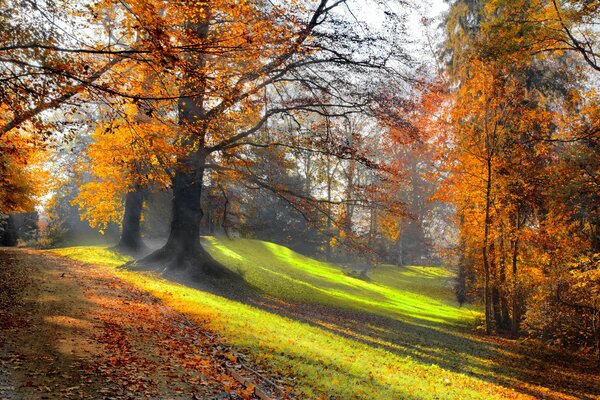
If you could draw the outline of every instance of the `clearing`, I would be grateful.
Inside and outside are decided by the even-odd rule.
[[[247,365],[244,371],[260,371],[255,384],[271,391],[272,397],[294,396],[303,399],[600,399],[600,380],[590,361],[547,351],[532,343],[485,337],[472,331],[481,314],[476,307],[458,307],[451,290],[452,274],[444,268],[380,266],[365,280],[345,275],[338,267],[303,256],[279,245],[255,240],[232,240],[204,238],[207,248],[216,259],[243,277],[252,290],[227,287],[185,286],[183,277],[162,277],[152,273],[134,272],[117,268],[128,260],[102,247],[77,247],[53,250],[57,254],[81,261],[76,263],[60,261],[47,253],[15,251],[7,253],[36,258],[38,265],[44,264],[45,284],[55,285],[61,296],[66,292],[60,285],[67,285],[82,292],[77,307],[91,307],[83,318],[76,313],[39,311],[44,324],[62,326],[47,319],[54,314],[90,321],[90,342],[105,349],[86,361],[97,369],[96,363],[117,376],[126,364],[133,375],[145,375],[148,388],[115,384],[124,394],[147,389],[149,394],[172,398],[179,393],[216,396],[235,392],[247,397],[251,393],[226,374],[231,366]],[[136,357],[145,360],[136,364],[110,362],[110,358],[119,357],[119,347],[98,343],[98,330],[118,330],[125,324],[134,324],[125,334],[139,346]],[[178,343],[166,344],[151,338],[155,330],[162,330],[166,337],[183,334],[190,345],[184,348]],[[198,377],[185,375],[197,367],[193,348],[203,349],[200,358],[207,369]],[[173,367],[175,372],[149,374],[157,365]],[[140,306],[149,307],[152,318],[139,320]],[[182,350],[152,355],[171,345]],[[180,392],[173,392],[174,384],[164,385],[171,379],[177,380]],[[55,392],[42,378],[31,387],[46,386]],[[12,346],[13,351],[26,343],[27,337]],[[61,268],[75,271],[61,277]],[[110,312],[96,309],[110,303]],[[76,380],[65,385],[77,386],[82,383]],[[153,367],[145,368],[144,362],[154,362]],[[25,302],[22,310],[32,308]]]

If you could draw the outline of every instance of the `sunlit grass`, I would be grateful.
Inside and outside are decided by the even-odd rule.
[[[229,268],[240,273],[246,281],[273,296],[289,300],[325,304],[343,308],[353,309],[393,318],[400,318],[451,324],[471,323],[478,313],[468,307],[459,307],[451,290],[451,273],[444,268],[430,267],[401,267],[388,265],[380,266],[371,274],[371,280],[366,281],[346,275],[336,266],[303,256],[285,247],[272,243],[255,240],[220,240],[211,237],[207,239],[208,249],[213,257]]]
[[[469,373],[486,376],[485,351],[476,349],[463,354],[455,349],[462,345],[459,333],[443,334],[444,326],[451,332],[455,324],[467,323],[473,320],[473,312],[458,307],[453,301],[447,280],[452,276],[441,268],[385,266],[374,272],[369,282],[347,276],[333,266],[304,257],[280,246],[258,241],[220,241],[208,238],[212,255],[233,270],[238,270],[248,282],[269,294],[282,299],[324,304],[372,313],[398,321],[424,322],[438,328],[427,328],[434,336],[419,337],[418,331],[410,331],[408,322],[401,322],[397,331],[391,326],[371,327],[381,333],[381,338],[353,333],[348,338],[327,328],[300,322],[247,305],[173,283],[153,274],[114,269],[127,259],[103,248],[80,247],[55,250],[58,254],[105,267],[111,272],[162,299],[173,308],[196,320],[203,322],[237,349],[248,353],[265,366],[296,378],[295,391],[298,398],[381,399],[475,399],[518,398],[519,394],[466,373],[461,364],[471,365]],[[457,364],[457,368],[442,367],[442,362]],[[445,342],[455,350],[444,350]],[[400,337],[401,341],[393,341],[391,337]]]
[[[128,256],[125,256],[110,250],[106,247],[86,246],[79,246],[75,247],[71,247],[52,250],[50,251],[73,259],[91,264],[113,267],[118,267],[131,260]]]

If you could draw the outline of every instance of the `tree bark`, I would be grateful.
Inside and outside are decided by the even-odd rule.
[[[166,244],[160,249],[142,260],[143,264],[157,265],[165,270],[178,271],[184,271],[198,276],[206,274],[216,276],[222,276],[226,274],[226,270],[210,256],[200,243],[200,224],[203,214],[201,206],[201,196],[204,171],[203,167],[204,157],[197,153],[187,160],[187,164],[196,164],[194,168],[181,168],[176,171],[173,181],[172,219],[169,236]]]
[[[14,218],[10,215],[5,217],[0,213],[0,246],[6,246],[13,247],[17,245],[17,231],[14,222]]]
[[[500,303],[501,299],[500,292],[498,284],[499,279],[497,267],[496,249],[495,242],[491,241],[489,248],[489,252],[491,257],[490,261],[490,265],[491,275],[493,276],[491,292],[492,298],[492,305],[494,320],[494,324],[497,330],[501,329],[501,324],[502,320]]]
[[[488,155],[487,162],[487,171],[486,194],[485,212],[484,235],[482,249],[482,253],[483,259],[485,280],[484,285],[485,320],[486,335],[490,335],[492,330],[492,317],[490,297],[490,269],[488,255],[488,248],[490,224],[491,193],[492,173],[492,166],[491,157]]]
[[[224,233],[228,239],[232,239],[229,232],[227,219],[228,213],[229,202],[229,198],[225,189],[222,185],[218,185],[224,198],[223,211],[221,223],[221,227],[222,227]]]
[[[331,220],[332,210],[331,204],[332,198],[332,188],[333,174],[331,170],[331,162],[330,157],[328,154],[326,159],[327,177],[327,199],[328,201],[327,206],[328,210],[327,221],[326,226],[327,232],[325,236],[326,258],[327,261],[331,261],[332,257],[332,249],[331,245],[332,233],[332,218]],[[329,131],[329,120],[327,120],[327,126]]]
[[[144,198],[141,188],[137,187],[134,190],[127,193],[125,201],[125,209],[122,224],[121,236],[117,248],[124,253],[132,254],[136,254],[146,249],[141,236],[141,226],[140,224],[143,206]]]
[[[499,270],[499,280],[501,299],[500,297],[501,305],[501,328],[507,330],[511,326],[511,322],[508,302],[507,298],[506,281],[506,254],[505,241],[504,230],[501,225],[500,239]]]
[[[597,359],[597,366],[600,370],[600,310],[594,309],[592,316],[592,325],[594,340]]]
[[[519,241],[517,235],[520,228],[520,213],[517,207],[516,222],[516,228],[515,237],[513,243],[512,266],[512,277],[513,281],[512,296],[512,313],[511,336],[515,338],[518,337],[520,328],[520,314],[518,300],[518,285],[517,278],[518,268],[517,270],[518,257]]]

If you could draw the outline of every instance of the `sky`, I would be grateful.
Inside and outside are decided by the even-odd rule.
[[[444,37],[440,25],[443,21],[444,15],[447,11],[449,7],[448,3],[444,0],[408,0],[409,5],[400,10],[393,10],[407,13],[407,21],[404,33],[407,39],[413,43],[407,47],[411,50],[411,55],[415,56],[419,61],[435,62],[434,57],[430,50],[427,40],[426,29],[420,20],[424,17],[434,20],[428,29],[430,37],[435,43],[433,43],[434,47],[442,42]],[[372,27],[374,31],[381,29],[384,19],[383,13],[387,9],[398,8],[398,3],[394,0],[355,0],[347,3],[353,18],[365,23]]]

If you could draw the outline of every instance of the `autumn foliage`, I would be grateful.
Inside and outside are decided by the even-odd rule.
[[[371,1],[374,24],[353,13],[350,1],[182,1],[99,0],[74,6],[71,2],[8,2],[0,21],[0,214],[30,211],[59,183],[74,187],[67,201],[90,226],[104,233],[111,224],[121,227],[121,251],[133,243],[133,254],[144,248],[140,227],[152,196],[169,193],[165,246],[131,264],[131,268],[186,272],[198,279],[232,275],[203,248],[200,235],[220,233],[280,241],[332,261],[372,266],[382,263],[449,263],[458,269],[456,290],[460,303],[481,301],[485,307],[483,328],[487,334],[528,335],[575,349],[600,351],[600,122],[598,2],[573,0],[455,0],[450,5],[444,21],[445,37],[439,47],[430,42],[437,65],[431,69],[406,41],[406,1]],[[67,160],[69,172],[47,173],[60,157]],[[65,31],[64,25],[81,31],[81,39]],[[68,198],[53,190],[55,203]]]
[[[591,8],[577,4],[566,6],[563,15],[557,1],[543,5],[495,1],[471,7],[465,2],[456,2],[448,18],[450,37],[448,44],[454,67],[449,79],[458,84],[449,97],[448,135],[443,152],[446,172],[440,195],[455,204],[460,236],[458,245],[460,268],[459,294],[463,297],[483,298],[486,308],[486,332],[507,330],[517,337],[522,323],[529,333],[571,347],[598,347],[600,336],[597,269],[598,239],[598,212],[597,157],[599,124],[597,92],[586,87],[586,66],[575,62],[572,57],[590,55],[576,48],[584,42],[571,43],[571,28],[590,16]],[[557,26],[553,28],[538,21],[545,17]],[[591,32],[588,37],[590,46],[596,36]],[[517,18],[528,21],[523,24],[515,24]]]

